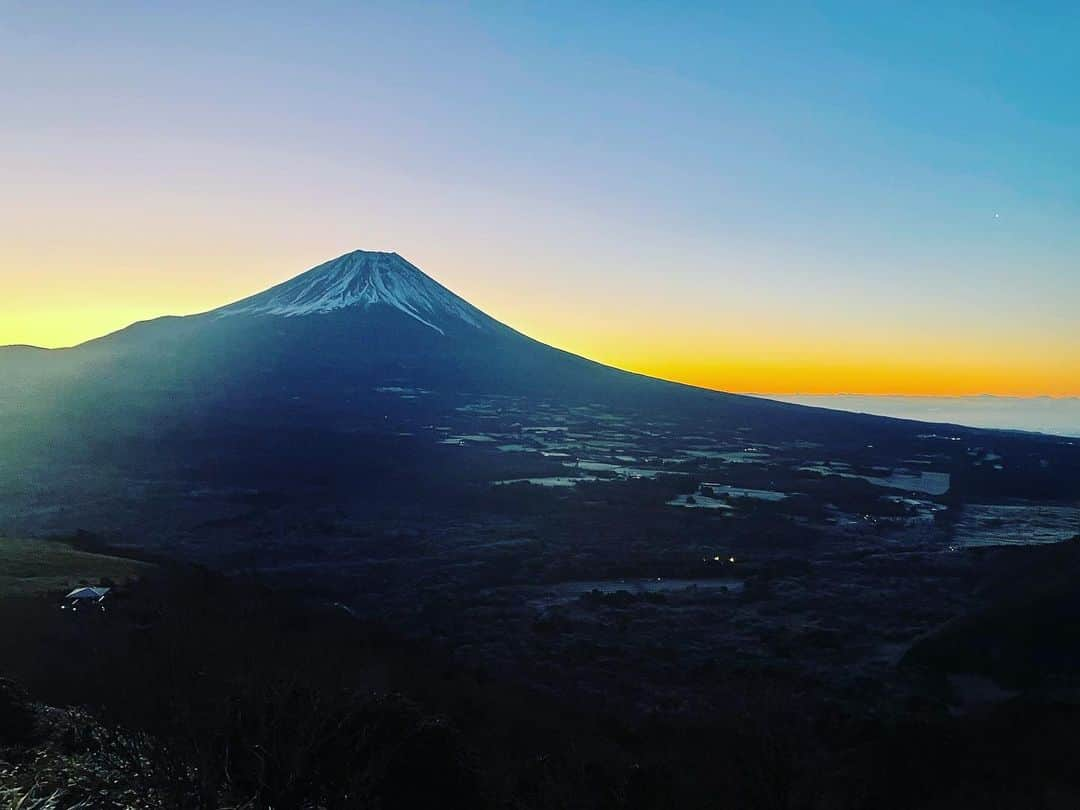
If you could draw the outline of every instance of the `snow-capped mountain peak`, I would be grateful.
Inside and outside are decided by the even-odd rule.
[[[221,316],[256,314],[290,317],[324,314],[349,308],[392,307],[441,334],[461,325],[486,331],[499,327],[498,323],[435,281],[396,253],[356,250],[322,264],[292,279],[254,296],[215,311]]]

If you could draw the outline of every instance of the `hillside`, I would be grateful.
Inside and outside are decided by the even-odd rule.
[[[48,540],[0,538],[0,598],[35,596],[59,594],[80,584],[95,584],[107,579],[119,583],[145,575],[153,569],[152,565],[134,560],[79,550],[67,542]]]

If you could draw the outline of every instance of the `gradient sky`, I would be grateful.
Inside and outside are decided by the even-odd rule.
[[[353,248],[395,250],[489,313],[541,340],[620,366],[721,389],[759,392],[1080,395],[1080,4],[992,3],[662,3],[261,4],[0,2],[0,343],[71,344],[157,314],[198,312],[244,296]]]

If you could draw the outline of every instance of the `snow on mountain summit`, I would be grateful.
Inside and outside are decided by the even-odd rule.
[[[486,331],[499,327],[498,323],[429,277],[416,267],[395,253],[358,251],[333,259],[264,292],[217,310],[218,315],[262,314],[290,317],[331,313],[348,308],[365,308],[380,305],[394,308],[441,334],[460,324]]]

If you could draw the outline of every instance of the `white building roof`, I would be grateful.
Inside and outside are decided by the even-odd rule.
[[[79,587],[67,594],[66,599],[93,600],[97,600],[103,598],[110,590],[110,588],[104,587]]]

